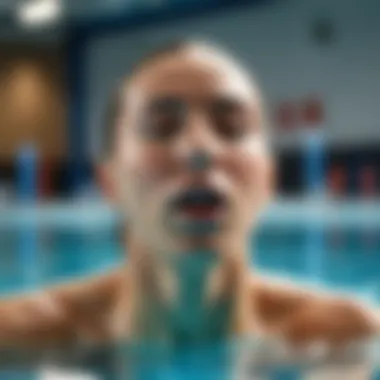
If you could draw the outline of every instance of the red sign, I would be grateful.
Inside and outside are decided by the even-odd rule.
[[[304,125],[311,126],[319,126],[323,124],[324,118],[324,111],[323,106],[320,100],[316,98],[308,98],[303,102],[302,107],[302,121]]]
[[[276,111],[276,124],[282,129],[287,130],[291,130],[296,128],[298,124],[299,120],[297,107],[294,104],[290,102],[284,102],[279,105]]]

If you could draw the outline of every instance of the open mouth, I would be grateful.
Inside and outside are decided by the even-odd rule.
[[[226,201],[225,197],[215,190],[210,188],[198,188],[196,189],[190,189],[180,194],[173,202],[173,209],[181,215],[189,218],[200,219],[213,219],[221,213],[226,205]]]

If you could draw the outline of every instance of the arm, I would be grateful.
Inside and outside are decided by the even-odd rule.
[[[294,343],[307,343],[322,341],[338,346],[344,344],[372,338],[376,336],[380,329],[380,318],[374,311],[358,302],[326,293],[309,291],[284,283],[275,283],[262,278],[255,281],[255,290],[260,318],[268,330],[279,334]]]
[[[0,338],[1,364],[6,365],[12,355],[12,361],[30,361],[37,362],[54,352],[71,352],[74,347],[83,343],[100,341],[105,338],[105,332],[106,328],[105,319],[113,298],[117,284],[117,276],[110,275],[55,288],[32,295],[0,300]]]

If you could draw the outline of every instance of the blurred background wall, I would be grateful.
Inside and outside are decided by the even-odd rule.
[[[377,0],[339,0],[335,1],[297,0],[209,0],[205,2],[185,0],[150,1],[112,0],[97,1],[49,0],[11,1],[3,0],[0,7],[1,26],[0,31],[0,149],[2,181],[12,184],[15,174],[12,159],[23,142],[34,142],[44,162],[41,190],[45,197],[70,197],[84,187],[91,186],[94,170],[93,163],[98,154],[105,106],[111,91],[139,57],[162,42],[185,37],[204,39],[219,43],[237,55],[249,69],[255,73],[263,89],[272,125],[279,167],[279,191],[287,196],[305,193],[302,168],[303,141],[299,136],[305,125],[322,131],[326,138],[327,184],[330,193],[340,195],[379,194],[380,128],[380,77],[378,73],[380,54],[378,47],[380,6]],[[21,13],[24,5],[40,4],[40,11],[45,9],[45,20],[37,12]]]
[[[263,88],[271,115],[275,118],[277,108],[284,102],[293,102],[296,107],[311,98],[316,98],[321,102],[325,112],[324,126],[329,142],[341,146],[364,144],[370,142],[380,144],[380,111],[377,100],[380,96],[380,77],[378,73],[380,62],[380,51],[378,47],[380,31],[378,1],[365,0],[360,3],[353,1],[333,1],[293,0],[258,6],[248,5],[182,20],[173,20],[141,28],[136,31],[129,30],[92,37],[86,53],[88,93],[88,125],[91,132],[93,149],[96,154],[99,139],[97,133],[106,98],[119,79],[143,53],[166,41],[184,37],[204,38],[220,43],[245,62],[246,66],[256,74]],[[293,135],[291,140],[282,126],[274,118],[275,128],[274,139],[298,146]]]

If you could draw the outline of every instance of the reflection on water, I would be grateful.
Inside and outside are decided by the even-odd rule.
[[[183,347],[135,346],[119,346],[107,351],[105,357],[112,352],[112,358],[106,363],[110,366],[105,371],[98,367],[93,373],[97,375],[99,379],[133,379],[140,380],[163,379],[167,380],[224,379],[234,379],[238,380],[253,379],[272,380],[321,379],[326,380],[326,375],[330,374],[332,380],[342,379],[349,380],[369,379],[370,374],[374,371],[376,361],[374,355],[376,351],[375,345],[371,344],[352,346],[334,353],[325,355],[311,351],[307,352],[302,350],[295,352],[279,342],[259,339],[230,342],[224,345],[218,345]],[[103,361],[99,358],[93,357],[96,366]]]
[[[122,380],[126,379],[137,380],[195,380],[199,379],[232,380],[258,379],[263,380],[329,380],[353,380],[370,379],[378,362],[374,354],[379,352],[374,344],[362,346],[349,347],[333,354],[324,355],[304,351],[292,352],[279,342],[256,340],[237,341],[224,345],[198,345],[183,347],[173,347],[149,344],[141,345],[131,345],[121,344],[100,348],[96,350],[76,352],[60,358],[57,363],[49,362],[45,367],[49,369],[41,372],[44,377],[38,377],[42,380]],[[12,372],[8,371],[6,376],[0,373],[1,379],[32,379],[29,377],[8,377]]]

